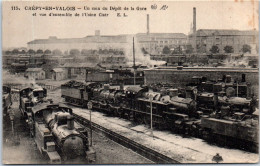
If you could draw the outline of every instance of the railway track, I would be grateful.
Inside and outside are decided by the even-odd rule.
[[[99,133],[116,142],[122,145],[123,146],[128,148],[132,150],[150,160],[158,164],[167,164],[180,163],[180,162],[162,154],[152,149],[140,144],[121,135],[105,128],[97,124],[92,122],[92,128],[95,132]],[[78,122],[84,125],[90,125],[90,121],[78,115],[73,113],[73,115]]]

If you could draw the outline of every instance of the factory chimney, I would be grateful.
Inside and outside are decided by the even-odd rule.
[[[147,14],[147,35],[149,35],[149,14]]]
[[[196,8],[194,6],[193,11],[193,33],[197,32],[196,31]]]
[[[193,38],[194,42],[194,46],[193,46],[195,54],[197,52],[197,48],[196,33],[196,9],[194,6],[193,11],[193,32],[194,40]]]

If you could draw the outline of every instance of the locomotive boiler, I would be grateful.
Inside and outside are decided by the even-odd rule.
[[[89,146],[88,137],[88,132],[83,126],[78,123],[74,122],[74,119],[72,115],[72,109],[60,103],[58,104],[46,103],[42,103],[28,109],[31,109],[32,115],[29,120],[31,128],[33,128],[33,136],[37,146],[39,150],[52,164],[65,163],[71,163],[75,162],[76,164],[89,162],[95,160],[95,151]]]

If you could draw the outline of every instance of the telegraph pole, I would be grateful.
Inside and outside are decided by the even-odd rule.
[[[92,122],[91,117],[92,109],[92,105],[93,105],[91,101],[89,101],[87,105],[88,105],[88,108],[90,112],[90,146],[92,146]]]
[[[133,39],[133,62],[134,76],[134,85],[136,85],[136,79],[135,76],[136,78],[135,73],[135,67],[136,69],[135,64],[135,53],[134,40],[134,36]]]
[[[153,112],[152,103],[153,97],[150,93],[149,100],[150,98],[150,115],[151,121],[150,125],[151,129],[151,135],[153,138],[153,118],[152,120],[153,115],[151,114],[153,114],[152,110]]]

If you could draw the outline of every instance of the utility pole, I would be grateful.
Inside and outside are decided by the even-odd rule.
[[[153,138],[153,118],[152,120],[153,114],[152,116],[153,112],[152,113],[153,109],[152,104],[153,97],[151,93],[149,97],[150,101],[150,114],[151,118],[150,116],[151,120],[150,126],[151,128],[151,135]]]
[[[92,109],[92,105],[93,105],[91,101],[89,101],[87,105],[88,105],[88,108],[90,112],[90,146],[92,146],[92,122],[91,117]]]
[[[135,73],[135,67],[136,69],[135,62],[135,53],[134,40],[134,36],[133,39],[133,62],[134,76],[134,85],[136,85],[136,79],[135,76],[136,78]]]

